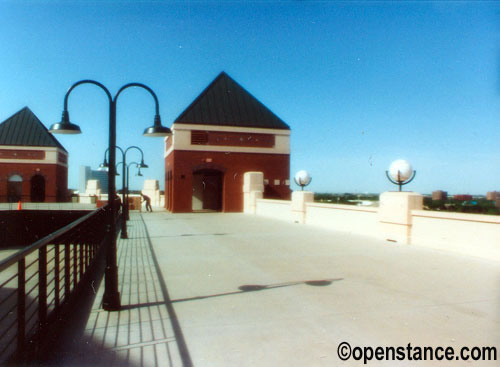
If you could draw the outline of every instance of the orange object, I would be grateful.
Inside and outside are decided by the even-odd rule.
[[[18,205],[18,209],[16,210],[22,210],[21,200],[19,200]]]

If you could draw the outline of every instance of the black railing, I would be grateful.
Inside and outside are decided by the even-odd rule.
[[[106,206],[82,217],[14,254],[0,262],[0,365],[7,363],[14,363],[36,357],[42,349],[48,331],[52,332],[55,324],[70,303],[76,298],[83,285],[87,284],[85,280],[104,257],[106,251],[100,251],[104,246],[107,235],[107,218],[110,208]]]

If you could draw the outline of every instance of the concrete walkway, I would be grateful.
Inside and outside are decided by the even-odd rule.
[[[122,311],[109,313],[101,309],[102,284],[83,334],[75,345],[86,346],[70,351],[60,359],[61,365],[200,366],[338,366],[364,365],[352,359],[344,363],[337,355],[337,346],[346,340],[352,346],[413,346],[454,347],[457,354],[461,347],[494,346],[500,351],[500,263],[410,246],[397,245],[368,238],[238,214],[174,214],[155,212],[141,214],[133,212],[129,227],[129,240],[119,240],[119,258]],[[450,365],[445,361],[422,362],[400,361],[386,362],[372,360],[368,365]],[[486,362],[454,361],[452,365],[497,365],[498,361]]]

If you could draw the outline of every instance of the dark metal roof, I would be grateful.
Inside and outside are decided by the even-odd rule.
[[[48,130],[36,116],[27,106],[22,109],[0,124],[0,145],[29,146],[39,146],[56,147],[66,151],[64,147],[59,142]]]
[[[217,77],[177,118],[173,123],[188,124],[195,124],[261,128],[276,129],[283,129],[290,130],[290,127],[259,101],[224,72],[221,72]]]

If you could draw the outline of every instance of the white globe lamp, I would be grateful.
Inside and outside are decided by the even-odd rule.
[[[416,174],[416,170],[412,170],[411,164],[406,160],[402,159],[399,159],[392,162],[389,168],[389,171],[386,171],[386,175],[389,180],[393,183],[399,186],[399,191],[402,191],[402,186],[407,184],[413,180]]]
[[[307,171],[303,170],[299,170],[294,177],[294,180],[297,185],[301,187],[302,191],[303,190],[305,186],[309,185],[312,179],[310,175]]]

